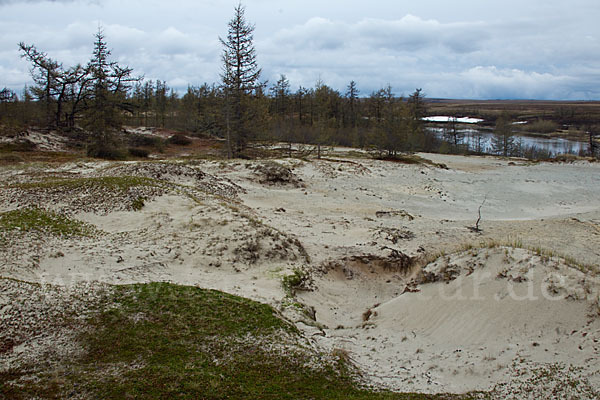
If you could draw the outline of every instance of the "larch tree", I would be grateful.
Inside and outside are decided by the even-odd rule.
[[[46,53],[40,51],[33,45],[27,45],[22,42],[18,44],[23,57],[32,63],[31,74],[35,84],[30,90],[37,100],[45,105],[46,122],[48,129],[74,128],[76,116],[83,111],[85,101],[89,93],[91,77],[88,68],[78,65],[65,69],[62,64],[48,57]]]
[[[92,57],[87,67],[90,75],[90,94],[84,120],[85,126],[92,136],[93,142],[88,151],[89,155],[104,158],[114,158],[119,157],[113,132],[121,128],[123,112],[132,110],[132,105],[127,99],[127,93],[133,83],[139,82],[140,78],[133,77],[131,68],[119,66],[116,62],[109,61],[111,52],[108,48],[103,31],[100,27],[95,35],[94,48]]]
[[[235,9],[233,18],[228,22],[228,33],[225,39],[218,37],[223,47],[222,60],[222,84],[226,99],[226,135],[229,158],[239,156],[246,148],[252,130],[250,126],[252,113],[249,113],[249,103],[251,95],[263,86],[259,81],[261,70],[258,66],[255,48],[253,42],[254,25],[247,23],[245,16],[245,9],[240,2]]]
[[[598,125],[593,124],[589,124],[583,128],[588,136],[588,155],[593,158],[600,157],[600,151],[597,149],[600,147],[596,141],[595,137],[598,136],[597,133],[600,129]]]
[[[169,89],[166,81],[156,80],[155,99],[155,104],[156,108],[155,113],[155,126],[165,127],[165,121],[167,112],[168,100],[168,96],[167,94]]]
[[[58,124],[55,110],[58,109],[60,114],[60,106],[55,108],[57,98],[56,97],[59,90],[64,72],[62,64],[52,59],[45,53],[40,51],[33,45],[27,45],[22,42],[18,44],[21,52],[21,57],[27,59],[32,65],[31,74],[35,84],[31,90],[37,100],[45,105],[46,113],[46,121],[48,128],[56,127]]]
[[[272,122],[274,138],[288,143],[288,154],[291,158],[291,147],[294,140],[292,125],[292,120],[289,115],[291,94],[289,81],[285,75],[281,73],[280,77],[274,86],[270,89],[271,95],[271,114],[273,115]]]
[[[14,103],[18,101],[18,98],[15,92],[5,87],[0,90],[0,132],[8,132],[10,129],[5,125],[11,125],[11,123],[14,118],[14,107],[9,107],[9,103]]]
[[[493,152],[504,157],[510,156],[514,149],[515,144],[513,136],[512,127],[510,117],[507,113],[503,112],[497,120],[493,138],[492,139],[492,148]]]
[[[403,98],[394,97],[391,85],[388,85],[379,91],[379,95],[383,101],[381,115],[383,117],[378,120],[377,129],[380,136],[380,148],[387,152],[388,157],[396,157],[398,153],[403,150],[406,145],[406,135],[407,131],[406,127],[407,121]]]
[[[349,110],[348,111],[348,119],[350,127],[355,128],[357,124],[357,106],[359,91],[356,83],[353,79],[347,87],[347,91],[345,95],[347,102]]]
[[[307,88],[300,86],[294,95],[294,106],[295,108],[294,113],[298,113],[298,121],[301,126],[303,122],[303,117],[307,112],[306,108],[307,98],[310,92]]]
[[[445,128],[445,135],[451,143],[455,151],[457,151],[459,147],[459,144],[462,140],[464,136],[462,132],[458,128],[457,116],[454,113],[451,117],[448,123],[449,127]]]
[[[270,90],[271,94],[271,98],[273,99],[272,106],[272,111],[273,113],[282,117],[286,116],[289,106],[288,104],[291,93],[290,90],[290,85],[289,81],[285,75],[281,73],[280,77],[276,83]]]
[[[418,88],[407,98],[408,114],[408,129],[410,137],[409,138],[409,150],[414,151],[419,150],[423,150],[425,142],[425,133],[423,123],[423,118],[427,112],[424,98],[426,96],[422,93],[422,89]]]
[[[6,103],[16,101],[17,99],[16,93],[6,87],[1,90],[0,91],[0,103]]]

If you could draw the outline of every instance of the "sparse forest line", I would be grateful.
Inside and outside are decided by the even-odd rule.
[[[311,88],[300,86],[294,92],[287,77],[283,74],[272,84],[262,80],[253,39],[254,26],[246,20],[244,7],[240,4],[236,7],[225,38],[219,38],[222,46],[220,82],[189,86],[184,94],[178,93],[164,81],[145,80],[134,75],[132,69],[110,60],[111,53],[101,27],[95,36],[92,57],[86,65],[65,66],[31,44],[19,43],[20,55],[30,63],[34,85],[24,88],[20,95],[6,88],[0,92],[0,131],[5,135],[15,135],[31,126],[49,130],[83,132],[87,142],[88,155],[104,158],[119,158],[123,155],[114,136],[123,126],[164,128],[204,137],[211,137],[225,140],[228,158],[246,156],[246,147],[257,142],[275,142],[354,147],[378,151],[381,157],[395,157],[398,153],[419,151],[464,154],[481,154],[485,152],[481,147],[461,144],[462,134],[456,123],[444,127],[444,135],[437,135],[426,127],[422,118],[446,107],[451,115],[484,115],[488,124],[495,127],[491,151],[497,155],[536,158],[549,157],[546,153],[516,147],[513,136],[518,130],[512,122],[521,114],[504,110],[466,109],[426,100],[421,89],[417,89],[407,97],[397,96],[390,85],[366,95],[361,93],[357,82],[351,79],[343,93],[320,80]],[[573,124],[585,135],[589,154],[580,154],[594,157],[598,154],[597,119],[588,112],[578,112],[572,107],[558,107],[553,115],[533,121],[523,131],[555,131],[564,123]]]

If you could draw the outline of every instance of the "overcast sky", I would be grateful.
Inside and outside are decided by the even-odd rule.
[[[299,86],[313,87],[318,79],[344,93],[350,80],[355,80],[362,96],[390,84],[397,95],[408,94],[421,87],[428,97],[486,99],[507,98],[600,100],[600,0],[369,0],[244,0],[247,20],[256,25],[255,44],[264,79],[273,84],[281,73],[288,77],[294,90]],[[29,65],[20,58],[17,45],[21,41],[34,45],[66,66],[87,62],[91,54],[94,34],[102,24],[114,60],[131,67],[148,79],[166,80],[168,85],[183,93],[188,85],[217,82],[219,78],[221,48],[217,37],[224,37],[237,0],[62,0],[50,1],[24,0],[0,0],[0,88],[5,86],[20,92],[25,84],[30,84]]]

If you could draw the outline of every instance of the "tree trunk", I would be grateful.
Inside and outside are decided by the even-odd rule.
[[[228,108],[226,112],[226,131],[227,151],[228,156],[227,154],[228,159],[231,159],[232,157],[231,135],[230,129],[231,131],[230,125],[229,106],[227,105]]]

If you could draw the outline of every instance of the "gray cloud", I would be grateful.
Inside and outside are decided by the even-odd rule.
[[[598,36],[582,35],[582,27],[563,28],[552,30],[544,29],[544,23],[557,24],[556,20],[539,21],[526,18],[515,18],[506,22],[485,23],[481,21],[444,23],[408,15],[398,20],[380,19],[367,19],[352,23],[316,18],[300,25],[282,30],[263,43],[268,65],[277,65],[281,69],[294,71],[292,76],[298,77],[303,85],[310,84],[319,71],[325,71],[335,85],[341,87],[352,78],[370,90],[391,83],[399,93],[408,93],[418,87],[423,87],[431,96],[470,98],[537,98],[592,99],[600,97],[600,64]],[[328,46],[332,32],[338,32],[336,46]],[[589,65],[585,79],[575,65]],[[299,66],[309,73],[303,77],[297,70]]]
[[[344,48],[349,49],[359,46],[372,50],[383,49],[404,52],[411,52],[442,45],[460,53],[478,50],[484,40],[489,36],[480,23],[464,24],[442,24],[433,20],[424,20],[416,16],[408,15],[399,20],[369,19],[362,20],[356,23],[349,23],[321,18],[312,18],[304,24],[277,32],[271,40],[273,46],[279,47],[310,48],[314,50],[321,50],[330,51]]]
[[[453,2],[434,0],[398,5],[398,1],[386,0],[371,3],[336,0],[291,0],[284,2],[273,0],[246,0],[248,19],[256,24],[255,36],[259,62],[264,72],[264,78],[274,82],[281,73],[287,74],[293,86],[312,86],[319,78],[342,92],[350,80],[357,81],[363,95],[390,83],[398,94],[406,94],[421,86],[430,97],[600,99],[600,30],[594,18],[600,14],[600,3],[595,0],[572,0],[571,4],[556,0],[533,0],[529,2],[514,0],[482,5],[480,1],[464,0]],[[152,79],[167,80],[171,86],[185,91],[187,84],[218,81],[221,50],[217,38],[226,34],[226,26],[237,0],[225,3],[214,0],[175,0],[167,2],[104,0],[100,3],[81,0],[21,2],[0,0],[3,10],[0,14],[0,86],[19,88],[29,81],[27,64],[20,58],[15,45],[20,41],[34,43],[42,50],[68,65],[88,60],[92,49],[93,35],[100,23],[103,27],[114,58]]]
[[[100,0],[0,0],[0,6],[13,4],[20,3],[40,3],[44,2],[51,3],[66,3],[81,2],[91,4],[98,4],[102,1]]]

